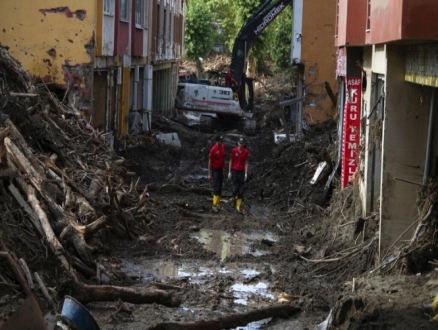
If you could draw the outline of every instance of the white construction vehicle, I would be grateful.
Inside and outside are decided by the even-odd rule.
[[[245,64],[248,53],[254,41],[263,30],[290,4],[293,0],[267,0],[247,21],[240,31],[234,43],[230,69],[232,84],[226,84],[216,76],[217,80],[212,84],[210,79],[199,79],[193,78],[181,80],[178,86],[176,98],[176,110],[181,111],[189,120],[198,121],[202,131],[212,132],[217,130],[238,129],[248,134],[255,134],[256,122],[252,119],[254,98],[253,87],[253,79],[245,76]]]

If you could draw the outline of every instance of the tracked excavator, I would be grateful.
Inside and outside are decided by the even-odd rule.
[[[180,80],[178,84],[175,106],[178,111],[182,111],[186,117],[198,122],[202,131],[211,132],[218,130],[237,129],[250,135],[255,133],[256,123],[253,118],[254,106],[254,89],[253,78],[246,76],[246,60],[248,53],[257,37],[293,0],[267,0],[254,12],[240,30],[234,43],[228,79],[223,83],[218,79],[212,83],[211,79],[202,79],[192,78]]]

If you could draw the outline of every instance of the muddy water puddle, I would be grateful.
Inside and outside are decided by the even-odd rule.
[[[236,263],[228,263],[224,266],[211,264],[201,265],[206,262],[190,261],[190,260],[179,262],[156,260],[121,260],[121,265],[120,270],[126,273],[127,276],[134,278],[141,278],[142,282],[149,283],[155,280],[166,280],[166,278],[174,278],[187,279],[190,283],[205,287],[207,291],[212,281],[231,276],[234,280],[226,290],[226,294],[232,296],[232,302],[234,306],[246,306],[250,304],[254,305],[264,301],[271,301],[276,298],[269,288],[269,284],[258,280],[260,273],[257,269],[260,265],[245,264],[246,268]],[[262,320],[257,322],[253,322],[244,327],[235,328],[241,330],[258,330],[270,320]],[[223,303],[228,304],[230,299],[225,299]],[[182,308],[190,308],[182,306]]]
[[[128,277],[140,279],[145,284],[157,280],[165,280],[170,278],[185,279],[190,283],[198,285],[206,291],[213,290],[212,282],[230,279],[224,292],[228,297],[220,304],[231,304],[237,308],[275,300],[275,293],[271,292],[269,284],[260,280],[261,274],[268,266],[273,274],[276,270],[265,263],[256,264],[242,263],[220,263],[216,261],[188,260],[175,261],[171,260],[149,260],[132,258],[121,260],[120,268]],[[273,243],[277,240],[275,236],[265,233],[240,234],[209,230],[203,230],[192,237],[202,243],[206,249],[215,252],[223,261],[227,256],[251,254],[259,257],[268,253],[268,249],[252,248],[253,243],[264,241]],[[253,322],[244,327],[236,328],[242,330],[259,330],[270,320],[263,320],[257,322]],[[190,308],[185,305],[181,308]]]
[[[273,245],[278,240],[275,236],[269,233],[260,232],[258,233],[245,234],[238,232],[232,233],[216,230],[201,230],[200,232],[192,236],[192,237],[200,242],[208,250],[216,253],[216,254],[222,261],[227,257],[238,255],[245,255],[262,256],[270,253],[268,247]],[[261,243],[266,246],[266,249],[254,247],[255,243]]]

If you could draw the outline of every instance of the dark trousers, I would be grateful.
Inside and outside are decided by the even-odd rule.
[[[244,187],[244,182],[245,174],[244,170],[240,171],[234,170],[232,170],[232,190],[233,196],[239,198],[243,199]]]
[[[219,169],[213,168],[210,170],[212,171],[213,191],[214,195],[218,195],[221,196],[223,180],[223,169]]]

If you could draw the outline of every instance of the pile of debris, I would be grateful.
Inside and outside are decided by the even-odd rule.
[[[33,84],[30,76],[9,54],[5,48],[0,47],[0,211],[2,215],[0,265],[2,306],[8,306],[0,315],[0,327],[20,302],[15,294],[17,281],[23,287],[27,297],[38,291],[38,299],[45,310],[51,309],[56,311],[58,303],[65,293],[72,294],[82,302],[110,300],[123,296],[125,301],[140,302],[160,301],[164,305],[173,306],[179,304],[165,292],[100,285],[117,283],[117,276],[96,260],[96,252],[108,249],[104,243],[116,237],[135,238],[146,231],[148,192],[146,188],[140,190],[135,174],[127,169],[126,160],[110,149],[107,136],[94,129],[81,117],[79,112],[63,104],[50,93],[46,84]],[[69,290],[65,292],[57,292],[47,287]],[[21,282],[24,273],[27,280]]]

